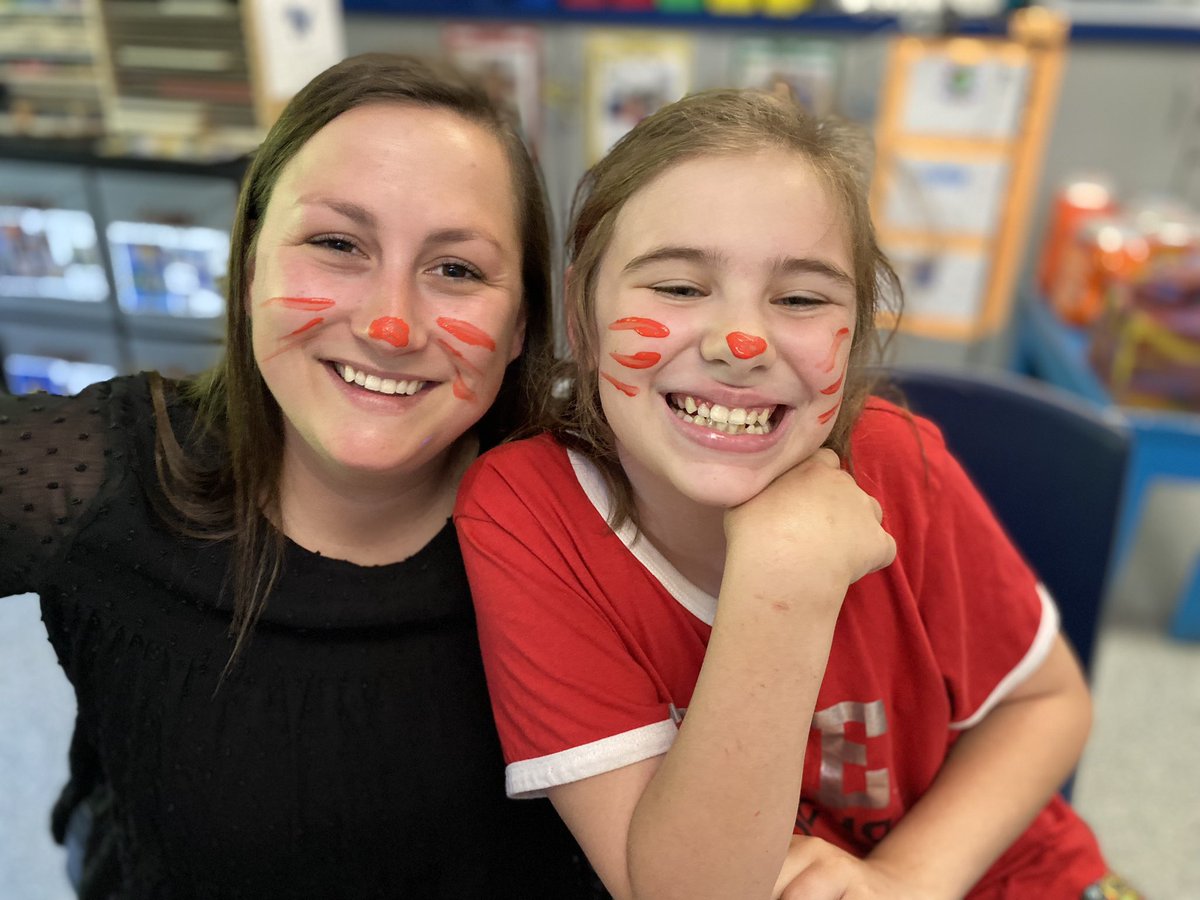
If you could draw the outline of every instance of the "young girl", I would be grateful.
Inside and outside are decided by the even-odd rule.
[[[115,379],[73,397],[0,398],[0,595],[37,591],[51,641],[79,699],[71,782],[56,819],[57,834],[93,814],[80,892],[82,898],[367,898],[586,897],[575,846],[550,807],[522,809],[503,795],[502,759],[488,707],[469,594],[449,516],[461,473],[480,447],[500,438],[521,417],[524,346],[536,351],[547,343],[548,228],[538,174],[518,137],[481,90],[452,72],[401,57],[370,55],[346,60],[319,76],[290,102],[257,153],[245,180],[232,232],[227,349],[222,363],[198,380],[184,384],[145,374]]]
[[[491,451],[466,475],[456,510],[513,797],[549,796],[616,898],[676,898],[1090,898],[1115,887],[1091,833],[1055,792],[1079,758],[1089,726],[1089,699],[1078,665],[1058,634],[1056,610],[929,424],[869,395],[864,365],[873,347],[876,308],[894,277],[874,238],[868,211],[863,143],[839,124],[807,118],[784,99],[751,92],[713,92],[684,99],[642,122],[587,175],[578,195],[569,238],[568,327],[575,360],[569,391],[547,417],[548,434]]]

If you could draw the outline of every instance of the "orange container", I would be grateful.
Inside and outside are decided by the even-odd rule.
[[[1050,221],[1043,244],[1037,278],[1038,286],[1044,297],[1050,297],[1058,280],[1064,257],[1069,249],[1080,226],[1090,218],[1115,214],[1117,207],[1113,191],[1104,178],[1078,178],[1066,182],[1056,191],[1052,205]]]
[[[1108,291],[1114,285],[1130,284],[1144,271],[1150,256],[1149,242],[1142,232],[1125,219],[1111,216],[1099,216],[1085,219],[1064,252],[1049,294],[1052,306],[1065,321],[1078,325],[1086,325],[1095,321],[1103,311]]]

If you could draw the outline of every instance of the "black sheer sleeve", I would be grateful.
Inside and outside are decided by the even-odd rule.
[[[40,572],[88,511],[104,486],[116,433],[111,383],[100,383],[71,398],[42,394],[23,396],[0,396],[0,597],[36,590]]]

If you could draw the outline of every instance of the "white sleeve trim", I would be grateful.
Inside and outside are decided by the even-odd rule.
[[[1015,667],[998,683],[991,693],[973,714],[966,719],[950,723],[950,729],[964,730],[975,726],[999,703],[1041,666],[1052,648],[1059,632],[1060,618],[1055,602],[1044,585],[1038,582],[1037,592],[1042,604],[1042,615],[1038,630],[1028,651]]]
[[[512,763],[506,767],[506,791],[509,796],[516,799],[543,797],[550,788],[607,772],[666,753],[673,744],[678,729],[674,722],[668,719],[549,755]]]

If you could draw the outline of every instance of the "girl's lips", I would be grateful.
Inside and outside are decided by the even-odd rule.
[[[680,411],[668,398],[664,397],[664,414],[684,438],[701,447],[722,452],[741,453],[756,453],[771,448],[780,441],[790,422],[792,408],[776,406],[770,418],[769,430],[762,433],[746,433],[743,426],[739,429],[742,433],[731,434],[705,425],[687,421],[680,415]]]

